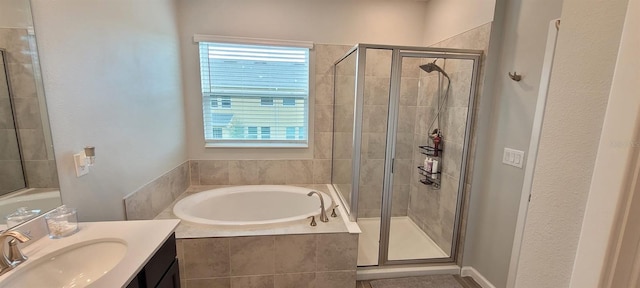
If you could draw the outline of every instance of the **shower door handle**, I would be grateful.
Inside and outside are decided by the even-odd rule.
[[[396,158],[392,158],[391,168],[391,172],[392,174],[394,173],[395,159]]]

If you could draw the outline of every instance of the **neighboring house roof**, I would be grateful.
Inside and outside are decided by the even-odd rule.
[[[227,126],[229,125],[232,118],[233,118],[234,114],[228,113],[215,113],[213,114],[212,115],[212,126]]]

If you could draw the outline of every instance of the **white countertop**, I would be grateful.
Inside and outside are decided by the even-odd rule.
[[[127,243],[127,250],[123,259],[109,272],[95,281],[90,287],[105,288],[124,287],[137,275],[147,262],[151,258],[179,224],[180,220],[145,220],[141,221],[127,221],[93,222],[79,223],[80,229],[76,234],[60,239],[50,239],[45,236],[21,250],[30,259],[0,277],[0,287],[4,287],[2,280],[7,279],[13,274],[28,267],[29,262],[63,248],[74,244],[97,239],[121,239]]]

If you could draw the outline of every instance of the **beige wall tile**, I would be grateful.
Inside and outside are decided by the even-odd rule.
[[[315,83],[315,105],[333,105],[333,82],[334,78],[332,74],[316,74],[315,77],[316,82]]]
[[[416,119],[416,115],[417,111],[416,107],[402,106],[399,107],[398,124],[397,131],[400,133],[413,133],[417,126],[413,126]]]
[[[199,162],[196,160],[191,160],[189,161],[190,169],[190,184],[193,185],[200,185],[200,177]]]
[[[258,184],[262,184],[277,185],[286,184],[286,171],[287,161],[283,160],[257,160],[258,178]]]
[[[400,106],[417,106],[418,90],[419,82],[418,78],[409,78],[404,76],[404,73],[401,79],[400,98]],[[404,65],[403,68],[404,70]]]
[[[185,279],[218,277],[225,277],[230,275],[229,244],[229,239],[225,238],[202,238],[200,239],[187,239],[183,240],[185,276]]]
[[[357,266],[357,256],[358,234],[338,233],[333,234],[317,234],[317,271],[355,270]],[[329,286],[317,285],[320,287],[336,287],[334,286]]]
[[[391,65],[392,51],[387,49],[366,49],[366,58],[365,75],[369,76],[373,76],[388,77],[391,75]]]
[[[198,160],[198,164],[200,173],[200,185],[229,185],[229,161],[221,160]]]
[[[17,120],[17,127],[20,129],[42,129],[42,123],[40,115],[40,110],[38,100],[37,98],[14,98],[15,115]]]
[[[58,176],[56,171],[56,165],[55,161],[51,160],[30,160],[24,161],[24,165],[26,172],[27,176],[27,180],[30,188],[55,188],[59,187]]]
[[[383,183],[384,175],[384,159],[362,159],[361,162],[359,180],[360,185],[380,185]]]
[[[249,185],[258,184],[258,173],[257,160],[229,160],[229,185]]]
[[[232,276],[257,275],[262,274],[273,274],[275,270],[275,236],[257,236],[255,237],[241,237],[233,238],[230,244],[230,270]]]
[[[17,98],[37,98],[37,93],[33,71],[33,66],[29,59],[29,64],[22,64],[14,63],[8,65],[10,73],[13,96]],[[10,55],[15,55],[19,53],[13,53]]]
[[[316,184],[327,184],[331,183],[331,160],[321,160],[315,159],[317,160],[313,160],[313,182]]]
[[[384,77],[368,76],[364,78],[364,105],[389,105],[389,100],[390,78],[388,77]]]
[[[275,273],[281,273],[304,272],[313,272],[316,268],[316,236],[312,234],[310,235],[296,235],[276,236],[275,247]]]
[[[318,132],[320,133],[315,133],[314,138],[314,159],[331,159],[332,155],[332,144],[333,134],[330,132]]]
[[[352,47],[345,45],[337,45],[317,44],[314,46],[315,54],[315,58],[316,74],[333,74],[333,65],[335,61],[336,61],[346,54],[346,52]]]
[[[364,105],[363,110],[362,132],[381,132],[386,133],[387,125],[388,110],[388,106],[384,105]]]
[[[315,132],[333,132],[333,106],[329,105],[316,105],[314,110],[315,114],[314,128]]]
[[[18,139],[16,132],[16,130],[12,129],[0,129],[0,144],[2,148],[0,151],[0,160],[21,160],[19,152]]]
[[[0,160],[0,175],[6,175],[7,177],[0,178],[0,187],[2,187],[1,191],[3,192],[14,191],[25,187],[25,185],[21,161],[17,160]]]
[[[289,160],[288,162],[286,176],[286,182],[289,184],[313,184],[313,160]]]
[[[407,77],[411,77],[416,78],[420,76],[420,70],[419,66],[422,65],[422,58],[404,57],[402,59],[402,70],[401,74],[403,78]]]

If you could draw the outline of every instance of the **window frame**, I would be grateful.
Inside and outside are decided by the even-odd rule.
[[[195,35],[194,42],[217,42],[239,44],[247,44],[279,46],[307,48],[307,69],[306,73],[308,78],[307,83],[307,93],[304,98],[292,97],[263,97],[266,98],[271,98],[271,105],[261,105],[266,103],[260,100],[260,106],[283,106],[288,107],[301,106],[299,99],[304,99],[303,107],[304,113],[304,124],[301,130],[296,127],[295,139],[290,139],[283,133],[287,126],[285,125],[276,129],[283,129],[274,131],[274,127],[270,127],[268,139],[263,138],[261,129],[254,134],[250,133],[252,128],[262,128],[262,126],[250,125],[244,125],[244,139],[205,139],[205,147],[236,148],[250,147],[261,148],[308,148],[313,136],[307,131],[312,131],[312,121],[309,111],[314,108],[311,99],[313,99],[313,58],[314,53],[312,53],[313,44],[312,42],[269,40],[265,42],[263,38],[256,41],[250,39],[227,37]],[[229,100],[213,96],[217,102],[217,109],[231,109],[233,106],[232,102],[233,96]],[[280,104],[278,100],[286,98],[294,99],[292,104],[286,105],[284,99]],[[281,136],[283,140],[273,140],[274,133]],[[222,105],[225,100],[230,104]],[[300,135],[299,131],[303,131],[305,135]],[[232,129],[231,134],[237,131]]]

